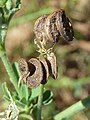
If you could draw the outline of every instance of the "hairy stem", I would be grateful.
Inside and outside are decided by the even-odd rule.
[[[19,90],[18,86],[17,82],[18,84],[17,78],[10,63],[8,58],[5,52],[4,54],[3,54],[0,56],[3,63],[10,78],[11,83],[13,84],[17,92],[20,96],[21,98],[21,94]]]
[[[71,117],[74,116],[74,115],[88,107],[90,107],[90,96],[76,103],[65,110],[58,114],[54,117],[54,120],[66,120]]]
[[[42,107],[43,95],[44,87],[41,83],[40,90],[40,92],[38,98],[37,113],[37,120],[41,120],[41,115]]]

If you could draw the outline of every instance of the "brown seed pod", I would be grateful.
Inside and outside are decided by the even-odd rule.
[[[57,78],[58,74],[58,70],[57,66],[56,57],[54,53],[51,53],[47,55],[48,64],[49,66],[50,74],[55,80]]]
[[[48,65],[46,60],[43,56],[39,56],[38,58],[42,65],[43,71],[43,78],[41,82],[41,84],[43,84],[47,83],[47,82],[49,75],[49,70]]]
[[[64,10],[61,9],[60,12],[59,10],[56,16],[56,21],[57,19],[56,24],[58,29],[62,37],[67,41],[72,41],[74,38],[74,33],[72,25],[69,19],[66,15]]]
[[[43,78],[43,73],[42,66],[39,60],[35,58],[31,58],[28,62],[29,63],[29,67],[30,75],[26,77],[26,80],[25,81],[28,87],[33,88],[34,88],[40,85],[41,82]]]
[[[57,11],[55,12],[54,12],[48,16],[45,22],[45,26],[44,24],[45,28],[45,32],[48,37],[48,40],[54,43],[58,41],[60,36],[59,30],[57,29],[56,22]]]
[[[18,63],[18,65],[21,75],[22,78],[25,79],[29,72],[29,67],[28,63],[25,59],[21,58]]]
[[[51,46],[56,43],[59,39],[60,35],[61,36],[67,41],[68,41],[68,42],[73,40],[74,38],[74,33],[72,25],[70,21],[66,15],[64,10],[61,9],[61,10],[56,11],[52,13],[51,14],[46,16],[46,15],[39,18],[37,20],[35,23],[34,27],[34,31],[36,36],[37,41],[39,42],[41,46],[43,46],[47,47],[47,45]],[[51,44],[48,44],[49,43]]]
[[[36,36],[36,40],[37,40],[39,44],[44,44],[42,45],[46,44],[46,40],[44,39],[47,39],[46,36],[44,28],[45,23],[47,16],[45,15],[43,16],[42,16],[36,20],[34,27],[34,32]]]

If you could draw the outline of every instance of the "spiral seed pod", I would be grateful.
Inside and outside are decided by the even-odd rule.
[[[66,15],[64,10],[61,9],[60,12],[59,10],[56,16],[56,21],[57,19],[56,24],[56,25],[61,35],[64,39],[64,40],[68,41],[72,41],[74,38],[74,33],[72,25],[69,19]]]
[[[49,75],[49,68],[46,60],[43,56],[39,56],[38,58],[42,65],[43,71],[43,80],[42,78],[41,84],[43,84],[47,83],[47,82]]]
[[[33,88],[37,87],[41,84],[46,84],[48,80],[49,75],[55,79],[57,78],[58,71],[57,68],[56,57],[54,53],[50,53],[46,55],[48,56],[45,58],[42,56],[37,57],[39,58],[32,58],[28,61],[27,61],[24,59],[23,58],[19,60],[19,64],[17,65],[19,65],[19,69],[21,74],[21,76],[19,80],[19,84],[17,85],[19,85],[21,80],[23,79],[26,84],[29,88]]]
[[[45,45],[46,43],[46,38],[47,40],[44,28],[45,23],[47,16],[45,15],[43,16],[42,16],[36,20],[34,27],[34,32],[36,36],[36,38],[38,42],[38,43],[42,45],[42,44]]]
[[[39,86],[43,78],[43,73],[42,66],[39,60],[35,58],[31,58],[28,62],[30,67],[29,66],[30,75],[26,77],[26,82],[27,86],[31,88],[35,88],[35,87]]]
[[[57,12],[54,12],[48,16],[45,22],[45,26],[44,24],[45,28],[45,32],[48,37],[49,41],[53,42],[54,43],[58,41],[60,36],[59,30],[57,29],[56,22],[56,18]]]
[[[47,58],[48,62],[47,60],[49,67],[50,74],[55,80],[57,78],[58,74],[58,69],[56,59],[56,57],[54,53],[51,53],[47,55]]]
[[[22,77],[22,79],[26,79],[27,74],[28,76],[29,70],[29,65],[27,61],[25,59],[21,58],[18,63],[18,68],[19,66],[20,73]]]
[[[21,75],[21,79],[23,79],[26,84],[29,88],[34,88],[40,85],[43,78],[43,72],[42,65],[39,60],[35,58],[32,58],[28,61],[27,61],[24,59],[20,59],[19,62],[19,68]]]
[[[39,18],[37,20],[35,23],[34,28],[34,30],[36,37],[37,40],[41,45],[42,46],[48,47],[47,46],[50,41],[51,46],[52,45],[58,41],[59,39],[59,37],[63,37],[64,39],[64,40],[68,41],[68,42],[73,40],[74,38],[74,33],[72,25],[70,21],[66,15],[64,10],[61,9],[61,10],[56,11],[52,13],[51,14],[46,16],[46,15]]]

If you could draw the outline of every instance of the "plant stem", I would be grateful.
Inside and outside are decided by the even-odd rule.
[[[16,80],[18,80],[14,72],[12,67],[6,54],[5,52],[4,54],[3,54],[0,56],[3,63],[10,78],[10,80],[14,86],[17,92],[20,96],[21,98],[21,94],[18,87],[18,81]]]
[[[20,97],[21,99],[22,97],[22,95],[20,91],[19,90],[18,83],[18,79],[9,61],[8,57],[6,53],[5,46],[5,40],[7,32],[8,24],[3,24],[1,30],[0,41],[2,41],[2,43],[0,43],[0,56],[3,63],[8,74],[10,78],[11,83],[13,84],[16,90]]]
[[[44,87],[41,83],[40,90],[40,92],[38,98],[37,113],[37,120],[41,120],[41,115],[42,107],[43,95]]]
[[[54,120],[66,120],[71,117],[74,116],[74,115],[88,107],[90,107],[90,96],[76,103],[65,110],[58,114],[54,117]]]

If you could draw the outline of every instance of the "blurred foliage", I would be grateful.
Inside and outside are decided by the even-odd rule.
[[[33,26],[36,19],[40,16],[46,14],[48,14],[56,10],[61,8],[65,9],[67,14],[72,21],[74,29],[76,39],[71,43],[67,43],[63,40],[59,40],[59,44],[55,46],[55,53],[56,53],[59,72],[58,79],[53,81],[50,77],[48,84],[47,82],[46,88],[50,89],[53,91],[54,95],[54,103],[52,103],[48,106],[43,107],[43,113],[44,119],[49,118],[46,120],[51,120],[53,119],[48,116],[51,116],[66,108],[70,105],[83,98],[84,98],[90,94],[90,0],[22,0],[22,8],[13,18],[13,19],[10,24],[6,40],[6,46],[9,57],[12,63],[19,60],[19,58],[23,57],[28,59],[32,57],[38,56],[38,52],[36,51],[36,47],[33,42],[34,38],[35,38],[33,30]],[[82,112],[71,119],[73,120],[85,120],[90,119],[90,110],[86,110],[85,112],[86,113]],[[0,60],[0,82],[6,81],[7,82],[9,78],[8,77],[4,68]],[[0,111],[6,107],[2,98],[2,92],[0,89],[0,101],[2,104]],[[13,89],[10,83],[9,82],[9,86]]]

